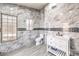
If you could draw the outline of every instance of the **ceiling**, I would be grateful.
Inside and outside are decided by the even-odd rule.
[[[31,8],[38,9],[38,10],[43,8],[47,3],[16,3],[19,5],[25,6]]]

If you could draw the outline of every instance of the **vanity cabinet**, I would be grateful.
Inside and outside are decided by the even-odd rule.
[[[69,48],[70,44],[69,46],[69,37],[64,35],[62,36],[53,35],[50,31],[50,33],[48,33],[47,38],[47,51],[50,52],[55,55],[60,56],[65,56],[70,54],[70,53],[69,50],[70,52]]]

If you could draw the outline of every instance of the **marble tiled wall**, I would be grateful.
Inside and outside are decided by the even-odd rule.
[[[21,6],[14,4],[5,3],[1,3],[0,6],[0,13],[8,14],[17,16],[17,28],[18,28],[22,29],[20,28],[24,29],[22,28],[26,29],[26,20],[33,20],[34,23],[33,23],[32,27],[34,28],[38,28],[40,26],[39,21],[41,19],[40,16],[40,11],[35,9],[29,8],[22,6]],[[26,30],[23,30],[21,31],[17,31],[17,40],[9,42],[1,43],[0,44],[0,52],[8,52],[14,50],[18,48],[20,48],[24,46],[28,46],[29,47],[33,45],[34,44],[35,44],[34,40],[37,35],[38,31],[33,31],[35,32],[31,31],[27,30],[29,31]],[[36,36],[32,39],[31,38],[31,37],[35,36],[34,35]],[[24,37],[21,37],[22,36]]]
[[[63,23],[68,23],[69,27],[78,27],[79,26],[79,24],[78,24],[79,22],[78,22],[78,19],[77,19],[79,15],[79,13],[78,13],[79,11],[78,11],[79,6],[78,6],[79,4],[72,4],[70,3],[70,4],[56,4],[56,7],[55,8],[52,8],[53,7],[53,4],[48,4],[48,6],[46,6],[46,8],[45,8],[45,20],[49,20],[47,22],[49,21],[50,22],[51,22],[50,24],[49,23],[46,23],[47,26],[50,27],[50,24],[51,24],[52,27],[63,27]],[[59,24],[61,24],[59,25]],[[52,23],[52,24],[51,23]]]
[[[69,33],[68,28],[75,27],[79,28],[79,4],[77,3],[57,3],[56,5],[51,3],[49,4],[44,8],[45,18],[45,27],[48,28],[66,28],[68,29],[63,29],[63,31],[61,31],[63,35],[67,35],[69,38],[73,38],[76,43],[76,41],[78,42],[74,45],[76,45],[76,48],[79,52],[79,32],[70,32]],[[53,35],[57,35],[55,34],[59,31],[55,31],[55,32],[51,34]],[[67,31],[66,32],[66,30],[67,30]]]
[[[1,18],[0,19],[0,43],[1,41]],[[1,13],[0,15],[1,16]]]

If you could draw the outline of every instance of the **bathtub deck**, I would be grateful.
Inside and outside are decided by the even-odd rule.
[[[20,49],[13,52],[11,52],[4,55],[6,56],[55,56],[53,55],[52,54],[47,52],[46,49],[46,45],[44,43],[43,45],[35,46],[28,48],[25,47]]]

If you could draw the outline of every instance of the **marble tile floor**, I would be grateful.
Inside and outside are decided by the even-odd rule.
[[[2,56],[54,56],[54,55],[46,51],[46,47],[47,48],[45,44],[41,44],[43,45],[35,46],[35,45],[31,47],[27,48],[28,47],[24,47],[20,49],[16,50],[12,52],[7,53],[3,53]]]

